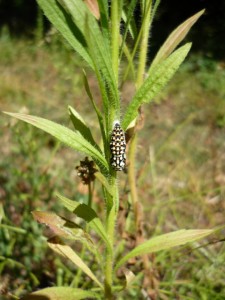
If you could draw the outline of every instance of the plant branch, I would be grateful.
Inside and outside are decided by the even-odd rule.
[[[118,83],[118,74],[119,56],[119,44],[120,30],[120,26],[119,7],[119,1],[117,0],[113,0],[111,3],[111,37],[112,57],[112,65],[116,80],[117,85]]]
[[[148,48],[149,31],[150,31],[151,20],[152,0],[146,0],[148,1],[143,1],[143,6],[142,10],[143,18],[143,29],[141,39],[139,57],[136,85],[138,89],[142,84],[144,80],[144,78],[146,63]]]
[[[110,181],[112,181],[110,183],[113,189],[113,197],[109,194],[107,193],[108,202],[107,205],[107,209],[106,228],[108,237],[113,248],[114,243],[115,227],[115,223],[117,218],[118,204],[119,197],[118,196],[118,188],[116,180],[116,172],[112,170],[112,176]],[[105,276],[105,299],[112,299],[112,295],[113,273],[113,252],[108,249],[106,251],[106,255]]]

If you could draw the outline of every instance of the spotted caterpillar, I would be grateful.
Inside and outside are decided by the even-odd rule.
[[[111,157],[111,166],[117,171],[121,171],[125,168],[126,164],[126,143],[124,131],[122,129],[119,123],[120,122],[115,122],[115,124],[111,135],[110,148],[112,156]]]

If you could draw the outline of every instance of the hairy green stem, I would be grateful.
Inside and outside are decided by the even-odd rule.
[[[138,68],[137,73],[136,88],[138,89],[142,84],[144,80],[144,76],[147,56],[148,48],[148,40],[151,21],[151,14],[152,0],[143,0],[142,7],[143,22],[142,27],[142,31],[140,45],[140,50]],[[129,153],[128,155],[130,164],[128,174],[130,189],[131,199],[133,207],[135,219],[136,230],[138,231],[139,223],[138,200],[138,196],[136,182],[135,161],[135,157],[137,137],[135,132],[131,140],[130,145]]]
[[[144,79],[144,78],[146,63],[148,48],[149,31],[150,31],[151,20],[152,0],[143,1],[142,13],[143,15],[143,29],[141,39],[139,56],[139,60],[138,67],[136,84],[138,89],[142,84]]]
[[[119,57],[119,46],[120,26],[119,6],[120,6],[119,0],[113,0],[111,3],[111,36],[112,56],[112,65],[116,80],[116,81],[118,85],[118,75]]]
[[[136,229],[138,230],[139,217],[138,210],[138,196],[136,182],[135,162],[136,147],[137,141],[137,136],[138,135],[134,134],[130,142],[130,146],[128,156],[130,164],[129,165],[128,174],[128,178],[129,182],[131,199],[134,212],[135,224]]]
[[[107,207],[107,211],[106,228],[108,237],[113,248],[114,243],[115,227],[115,223],[117,218],[118,204],[119,197],[118,196],[118,189],[116,179],[116,171],[111,171],[113,172],[110,183],[114,191],[113,194],[113,198],[112,196],[108,194],[107,196],[108,200]],[[113,259],[114,259],[112,250],[107,248],[106,253],[105,275],[105,299],[112,299],[112,294],[113,274]]]

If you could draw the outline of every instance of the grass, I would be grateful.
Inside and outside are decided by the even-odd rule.
[[[199,56],[192,56],[180,70],[163,93],[150,107],[143,107],[145,118],[145,125],[139,136],[137,172],[138,176],[139,194],[147,221],[145,225],[146,237],[181,228],[210,228],[224,224],[224,204],[225,172],[224,139],[225,117],[224,110],[225,78],[222,64]],[[30,211],[34,209],[60,211],[61,207],[57,206],[54,195],[55,191],[62,192],[69,197],[87,198],[87,189],[80,184],[74,169],[82,157],[75,155],[68,149],[59,146],[53,139],[29,126],[19,123],[11,123],[9,128],[5,126],[9,120],[3,116],[0,120],[2,153],[0,164],[0,194],[5,214],[4,224],[20,227],[26,230],[26,234],[19,234],[7,229],[0,229],[1,251],[0,269],[1,283],[6,293],[18,296],[37,287],[67,284],[72,280],[71,270],[47,249],[45,241],[41,236],[42,229],[32,218]],[[47,46],[43,44],[35,45],[30,41],[12,39],[2,36],[0,40],[0,96],[1,110],[17,111],[25,106],[31,113],[62,122],[66,122],[67,118],[66,106],[71,105],[90,119],[94,129],[96,125],[95,117],[89,112],[89,103],[82,87],[82,64],[69,49],[62,49],[61,42],[56,39]],[[207,245],[195,242],[190,248],[185,247],[182,251],[163,251],[152,257],[153,272],[152,277],[161,299],[225,299],[225,275],[224,259],[225,247],[221,236],[214,236]],[[124,93],[124,101],[128,102],[133,90],[132,84],[127,84]],[[128,293],[127,299],[144,299],[143,291],[137,290],[135,294]],[[121,184],[125,200],[127,190],[126,175],[121,174]],[[98,96],[95,81],[91,80],[92,91]],[[121,223],[125,222],[121,208]],[[132,238],[132,233],[128,231],[128,240]],[[96,193],[94,201],[98,204],[98,197]],[[121,203],[125,210],[128,203]]]

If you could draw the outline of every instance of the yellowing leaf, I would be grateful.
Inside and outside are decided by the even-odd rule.
[[[54,233],[56,235],[64,238],[76,240],[90,244],[90,246],[93,246],[93,243],[89,235],[79,226],[73,222],[59,216],[54,213],[50,212],[35,211],[31,213],[34,216],[35,220],[49,227]]]
[[[155,66],[170,55],[173,51],[185,37],[191,28],[204,12],[206,10],[201,10],[201,11],[197,13],[188,19],[176,28],[169,36],[161,47],[159,51],[157,53],[151,65],[149,72],[150,73]]]
[[[84,0],[85,3],[91,12],[95,17],[95,18],[99,20],[100,17],[100,13],[98,5],[98,1],[96,0]]]
[[[94,281],[102,288],[104,287],[102,285],[90,269],[78,255],[74,252],[70,246],[65,245],[62,241],[57,238],[54,238],[48,241],[48,243],[49,247],[54,251],[59,254],[68,259],[72,262],[77,266],[87,275]]]

